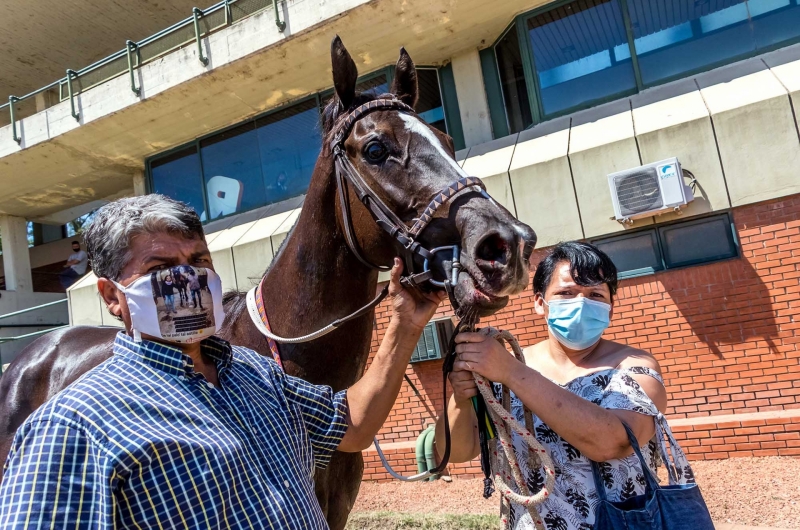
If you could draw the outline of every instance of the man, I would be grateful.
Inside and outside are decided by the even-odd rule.
[[[188,278],[188,286],[191,292],[192,300],[195,308],[199,306],[201,310],[205,309],[202,304],[201,291],[200,279],[194,270],[190,270]]]
[[[357,452],[367,448],[392,408],[415,344],[442,298],[406,292],[399,282],[402,265],[396,260],[391,276],[392,320],[372,364],[360,381],[341,393],[285,375],[273,360],[213,336],[214,328],[222,323],[221,286],[213,267],[198,215],[187,206],[157,194],[117,200],[100,209],[85,236],[99,291],[111,314],[122,319],[125,329],[116,336],[113,357],[92,370],[36,411],[19,430],[10,451],[0,492],[0,528],[263,528],[322,529],[328,528],[314,493],[314,467],[325,468],[334,451]],[[202,270],[209,278],[211,334],[192,329],[191,335],[164,339],[152,299],[151,278],[172,267]]]
[[[66,289],[70,287],[79,278],[85,274],[88,264],[88,256],[86,252],[82,250],[78,241],[71,242],[73,252],[68,258],[63,270],[59,275],[59,279],[62,286]]]

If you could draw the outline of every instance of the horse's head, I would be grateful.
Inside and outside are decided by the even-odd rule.
[[[344,143],[344,155],[366,185],[407,227],[419,218],[432,200],[451,184],[467,176],[455,160],[453,142],[449,136],[430,126],[415,114],[391,108],[366,113],[354,123]],[[475,188],[467,186],[436,212],[432,220],[415,240],[428,249],[452,245],[461,246],[461,268],[453,293],[462,310],[477,315],[490,314],[506,306],[509,295],[522,291],[528,284],[529,259],[536,241],[535,233],[530,227],[518,221],[502,206]],[[326,107],[323,118],[327,147],[349,112],[376,97],[356,92],[357,66],[337,36],[331,48],[335,96]],[[350,187],[350,204],[353,232],[361,254],[372,264],[387,265],[398,252],[398,243],[381,230]],[[412,107],[416,104],[418,96],[417,72],[411,59],[403,48],[396,66],[391,92],[395,98]],[[341,229],[346,230],[343,212],[341,207],[337,212]],[[422,265],[417,255],[417,266]]]

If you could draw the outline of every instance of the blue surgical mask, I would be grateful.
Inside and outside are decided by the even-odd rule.
[[[571,350],[584,350],[597,343],[609,325],[611,305],[605,303],[588,299],[583,296],[569,299],[556,299],[549,302],[544,302],[549,308],[549,314],[547,318],[548,327],[557,340]]]

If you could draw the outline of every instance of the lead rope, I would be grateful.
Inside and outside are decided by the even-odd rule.
[[[553,463],[545,448],[535,438],[531,411],[524,406],[525,427],[519,424],[510,411],[510,390],[503,386],[503,403],[497,400],[494,393],[492,382],[479,374],[473,373],[475,381],[496,429],[502,454],[495,450],[490,453],[491,465],[494,472],[494,484],[502,499],[500,520],[502,529],[509,529],[511,504],[519,504],[527,509],[537,530],[547,530],[536,507],[547,499],[554,488],[555,476]],[[513,446],[512,432],[516,432],[529,448],[528,464],[530,469],[543,468],[545,481],[541,490],[534,494],[531,493],[523,476]],[[498,340],[501,344],[508,343],[518,361],[525,363],[519,343],[510,332],[488,327],[477,332]],[[513,480],[519,492],[513,490],[508,484]]]

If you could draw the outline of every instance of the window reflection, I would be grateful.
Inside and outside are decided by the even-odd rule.
[[[724,1],[686,2],[678,0],[629,0],[628,2],[636,52],[643,83],[647,85],[663,81],[749,53],[756,48],[748,18],[747,4],[743,1],[730,0]]]
[[[437,71],[433,69],[425,69],[417,68],[419,98],[415,109],[418,113],[420,117],[432,126],[446,133],[447,131],[438,75]]]
[[[256,208],[265,204],[266,200],[258,148],[258,140],[254,123],[250,122],[210,138],[201,142],[201,152],[209,212],[203,217],[209,221],[224,216]]]
[[[527,128],[533,122],[520,51],[519,41],[515,27],[512,27],[496,46],[495,50],[503,95],[510,132],[515,133]]]
[[[162,194],[188,204],[198,213],[204,212],[203,187],[200,171],[199,158],[196,147],[192,146],[153,161],[150,166],[150,170],[153,192]]]
[[[252,154],[257,157],[260,152],[260,162],[266,194],[266,203],[278,202],[305,193],[309,183],[321,146],[321,136],[318,126],[319,116],[315,101],[311,100],[259,119],[255,123],[258,140],[258,151]]]
[[[527,27],[533,51],[535,68],[545,115],[551,115],[601,99],[634,91],[636,86],[621,10],[617,0],[579,0],[528,19]]]

